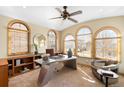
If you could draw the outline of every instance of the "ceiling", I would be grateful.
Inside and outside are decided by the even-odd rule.
[[[8,16],[11,17],[25,21],[31,23],[47,27],[53,29],[55,29],[61,31],[66,28],[75,24],[76,23],[70,22],[72,21],[66,20],[64,21],[60,19],[54,20],[48,20],[51,18],[60,16],[60,14],[55,9],[57,6],[1,6],[0,9],[0,15]],[[78,10],[82,10],[84,12],[80,15],[78,15],[71,17],[73,18],[79,21],[80,22],[78,23],[83,22],[90,20],[101,18],[107,17],[116,16],[124,15],[124,6],[69,6],[68,9],[69,13],[74,12]],[[58,6],[60,8],[62,9],[62,6]]]

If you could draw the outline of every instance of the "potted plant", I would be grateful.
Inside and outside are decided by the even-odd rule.
[[[36,44],[34,44],[35,52],[33,53],[38,54],[38,49]]]

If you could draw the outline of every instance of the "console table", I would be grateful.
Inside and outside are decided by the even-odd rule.
[[[63,63],[64,65],[65,66],[71,68],[75,70],[77,69],[76,62],[77,57],[73,56],[70,58],[69,59],[67,55],[65,55],[62,57],[56,56],[50,57],[48,61],[43,61],[43,59],[40,59],[34,60],[35,62],[42,65],[39,75],[38,80],[38,85],[41,86],[46,85],[44,84],[48,83],[49,80],[53,77],[55,73],[53,73],[57,70],[55,69],[60,65],[55,64],[58,63]]]

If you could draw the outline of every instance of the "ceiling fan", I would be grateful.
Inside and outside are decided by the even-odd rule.
[[[67,10],[67,6],[63,6],[63,10],[64,8],[63,12],[60,8],[54,8],[62,15],[60,17],[50,18],[53,19],[61,19],[62,18],[64,20],[68,19],[69,20],[75,23],[78,23],[78,21],[70,17],[80,14],[82,14],[82,11],[81,10],[71,13],[70,14]]]

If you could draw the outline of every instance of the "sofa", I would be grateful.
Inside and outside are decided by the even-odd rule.
[[[93,75],[103,83],[105,84],[105,79],[103,76],[101,79],[101,75],[97,72],[97,68],[98,69],[110,70],[118,74],[118,66],[117,61],[113,61],[109,60],[110,61],[102,60],[93,60],[91,63],[92,71]],[[119,80],[117,79],[110,78],[109,77],[108,82],[109,85],[117,82]],[[114,66],[111,65],[114,64]]]

